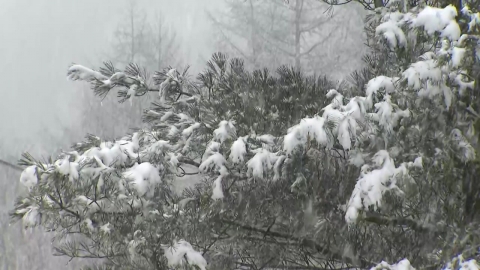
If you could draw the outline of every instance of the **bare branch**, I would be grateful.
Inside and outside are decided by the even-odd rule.
[[[0,164],[2,164],[3,165],[11,168],[18,171],[23,171],[23,167],[22,169],[21,167],[8,162],[1,159],[0,160]]]

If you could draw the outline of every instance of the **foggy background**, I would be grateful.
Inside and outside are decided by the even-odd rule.
[[[77,82],[66,81],[66,71],[70,64],[76,63],[97,69],[103,61],[110,60],[120,64],[127,60],[119,58],[119,29],[128,26],[132,2],[127,0],[100,1],[96,0],[0,0],[0,159],[16,164],[22,152],[26,151],[37,157],[46,157],[52,155],[80,140],[89,132],[107,138],[117,137],[127,132],[129,127],[140,126],[140,111],[150,102],[148,98],[130,103],[118,104],[114,94],[102,101],[93,95],[87,85]],[[256,46],[265,53],[258,56],[251,66],[257,67],[258,63],[274,68],[282,64],[294,64],[293,60],[280,58],[272,60],[271,55],[278,54],[271,50],[277,45],[263,42],[253,44],[218,29],[220,25],[228,23],[232,6],[247,2],[242,0],[213,0],[139,0],[132,4],[154,26],[160,11],[162,19],[162,27],[175,35],[175,52],[167,60],[150,63],[148,55],[136,60],[152,66],[191,65],[191,76],[195,76],[214,52],[222,50],[233,56],[240,56]],[[50,236],[39,232],[23,232],[20,223],[9,226],[8,213],[16,196],[24,191],[17,184],[20,172],[0,164],[0,269],[65,269],[76,265],[65,266],[66,259],[51,256]],[[366,13],[360,6],[352,4],[334,9],[335,15],[317,31],[318,36],[336,31],[338,38],[325,38],[312,58],[316,62],[302,62],[303,68],[316,74],[324,72],[339,79],[361,66],[361,57],[365,49],[363,45],[362,20]],[[239,14],[237,24],[228,24],[234,29],[243,29],[242,23],[243,15]],[[232,49],[232,45],[238,45],[243,51]],[[259,5],[262,0],[254,0],[254,4]],[[324,15],[318,10],[317,15]]]
[[[78,98],[84,90],[80,84],[66,81],[66,70],[73,62],[94,68],[107,60],[116,27],[121,21],[126,12],[130,1],[124,0],[96,1],[92,0],[73,1],[55,0],[2,0],[0,11],[0,66],[2,82],[0,104],[1,111],[0,118],[2,132],[1,157],[6,157],[10,153],[17,157],[19,152],[26,150],[41,154],[47,148],[49,153],[51,148],[44,144],[46,140],[58,146],[58,139],[63,137],[64,129],[79,129],[76,119],[79,117]],[[222,0],[198,0],[188,1],[145,0],[136,2],[151,12],[162,11],[166,22],[176,28],[182,46],[180,54],[193,60],[189,64],[199,66],[197,55],[203,55],[207,60],[214,51],[208,47],[211,36],[208,22],[202,9],[215,7]],[[75,140],[84,137],[81,128],[77,138],[72,138],[66,145]]]

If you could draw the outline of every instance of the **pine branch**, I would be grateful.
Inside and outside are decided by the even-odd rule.
[[[89,149],[93,147],[99,147],[101,143],[101,139],[98,137],[92,134],[87,134],[86,139],[84,142],[81,142],[74,144],[71,146],[74,150],[80,152],[78,153],[83,153]]]
[[[262,267],[267,267],[273,269],[289,269],[296,270],[294,269],[303,270],[334,270],[339,269],[337,270],[345,269],[349,269],[347,268],[341,267],[343,268],[327,268],[311,266],[296,266],[288,265],[284,266],[280,265],[267,264]],[[256,265],[247,263],[240,262],[236,262],[237,265],[247,267],[251,267],[248,269],[250,269]],[[257,268],[259,269],[261,269],[262,268]],[[252,268],[254,269],[256,269],[256,268]]]
[[[395,226],[406,226],[416,231],[421,232],[431,232],[436,234],[442,234],[446,232],[442,229],[439,229],[433,226],[434,225],[426,226],[419,223],[419,222],[412,219],[399,217],[387,217],[376,213],[370,212],[366,212],[366,217],[362,219],[367,222],[374,223],[378,225]]]
[[[80,220],[81,218],[81,217],[78,213],[73,211],[69,209],[64,206],[62,201],[59,202],[59,201],[55,199],[52,195],[48,194],[45,195],[49,196],[47,197],[57,204],[60,208],[60,209],[65,211],[76,217],[76,218]],[[57,191],[58,195],[60,200],[61,200],[60,194],[58,193],[58,189]]]
[[[104,62],[104,66],[106,67],[101,67],[99,71],[101,74],[107,77],[110,77],[117,72],[119,72],[120,71],[116,69],[111,61],[106,61],[108,62]]]
[[[334,251],[329,248],[324,247],[320,244],[315,241],[310,239],[302,238],[291,235],[273,231],[271,230],[269,231],[240,223],[233,221],[222,219],[220,221],[224,223],[234,225],[239,228],[249,231],[256,232],[263,234],[263,235],[291,240],[298,242],[301,246],[312,249],[324,255],[329,256],[334,259],[341,261],[346,261],[354,267],[356,263],[352,259],[343,257],[340,252]],[[363,268],[367,266],[371,266],[376,264],[369,261],[360,258],[361,266],[356,266]]]
[[[188,158],[184,157],[180,157],[178,158],[179,162],[191,165],[198,167],[200,166],[200,164]]]
[[[1,159],[0,160],[0,164],[2,164],[3,165],[11,168],[18,171],[23,171],[23,169],[19,166],[13,164],[9,162],[5,161]]]

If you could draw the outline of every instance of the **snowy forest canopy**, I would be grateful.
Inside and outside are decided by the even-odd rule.
[[[273,18],[297,18],[290,23],[305,30],[292,27],[292,38],[275,31],[288,30],[289,25],[254,21],[264,27],[282,25],[272,31],[270,43],[257,41],[266,34],[241,28],[242,22],[211,21],[223,34],[227,25],[234,26],[236,38],[247,37],[247,46],[224,53],[215,53],[200,73],[193,74],[179,63],[157,70],[167,48],[175,42],[175,35],[165,33],[166,43],[158,39],[146,40],[163,27],[145,27],[145,33],[131,43],[119,39],[120,57],[96,69],[74,63],[67,71],[68,80],[86,82],[100,99],[116,94],[119,102],[142,111],[140,126],[117,140],[90,134],[55,158],[41,159],[25,153],[19,163],[25,168],[18,179],[29,190],[18,198],[11,213],[12,221],[21,221],[25,228],[38,227],[54,234],[52,243],[55,255],[88,260],[88,269],[479,269],[480,245],[480,191],[478,154],[479,110],[477,79],[480,73],[478,46],[480,19],[476,3],[418,3],[392,1],[387,4],[369,3],[375,11],[366,16],[365,29],[366,45],[362,67],[340,82],[321,74],[316,42],[298,37],[301,33],[336,35],[342,30],[320,34],[314,27],[326,23],[313,12],[299,20],[299,8],[314,11],[314,0],[271,1],[278,6],[262,5],[254,1],[239,2],[229,1],[234,11],[228,18],[241,18],[248,10],[251,18],[271,13]],[[144,43],[153,42],[158,50],[152,55],[129,51],[140,47],[140,37]],[[225,49],[238,43],[226,35],[220,35]],[[132,115],[121,115],[110,125],[122,125]],[[282,12],[277,9],[286,5],[291,10]]]

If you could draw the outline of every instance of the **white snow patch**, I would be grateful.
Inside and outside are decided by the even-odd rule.
[[[388,190],[395,190],[401,193],[396,184],[396,176],[402,174],[406,173],[406,169],[403,163],[400,167],[396,168],[393,161],[386,150],[381,150],[374,155],[373,161],[376,165],[381,167],[370,172],[362,173],[352,193],[347,209],[345,218],[348,224],[356,222],[360,210],[372,206],[375,208],[380,207],[382,203],[383,193]]]
[[[69,177],[69,180],[72,181],[78,179],[79,175],[78,170],[79,164],[76,162],[72,162],[70,161],[70,157],[68,154],[66,157],[60,160],[57,160],[55,163],[56,170],[61,174]]]
[[[20,183],[26,187],[30,189],[36,185],[38,181],[37,174],[37,167],[35,164],[24,169],[20,176]]]
[[[107,80],[108,78],[100,73],[91,69],[88,68],[81,65],[72,65],[68,70],[67,75],[67,79],[72,80],[81,80],[90,81],[95,79],[102,80]]]
[[[29,206],[25,209],[23,209],[15,212],[18,214],[20,214],[24,213],[22,220],[24,227],[33,227],[41,224],[41,215],[39,211],[39,207],[37,206]]]
[[[460,29],[458,25],[455,20],[455,18],[457,15],[457,11],[455,7],[451,5],[444,8],[438,8],[427,6],[419,13],[415,19],[412,19],[412,25],[415,27],[422,27],[426,31],[428,35],[434,35],[436,32],[441,33],[441,36],[449,38],[451,40],[457,40],[460,36]]]
[[[328,141],[327,133],[324,128],[325,119],[319,116],[316,116],[312,118],[306,118],[301,120],[300,124],[297,125],[289,129],[287,134],[284,139],[284,149],[287,153],[291,153],[297,146],[303,145],[307,142],[308,138],[314,139],[321,145],[327,145]]]
[[[370,108],[372,108],[373,104],[373,99],[377,92],[383,90],[388,94],[395,92],[395,88],[394,81],[397,79],[384,76],[377,76],[369,81],[366,86],[366,92],[365,107],[369,109]]]
[[[376,29],[376,35],[383,35],[391,48],[404,47],[406,46],[407,42],[407,40],[405,34],[401,28],[400,29],[401,24],[400,22],[392,20],[388,20],[388,21],[381,23]]]
[[[224,120],[219,123],[219,127],[218,128],[214,130],[214,135],[215,139],[220,141],[222,144],[225,140],[234,138],[236,135],[236,131],[233,122]]]
[[[222,154],[221,154],[217,152],[211,155],[202,162],[199,167],[199,170],[203,172],[207,172],[209,170],[219,170],[223,167],[226,162],[226,161]]]
[[[193,132],[194,130],[199,128],[201,125],[201,124],[197,122],[195,123],[189,127],[185,129],[182,131],[182,135],[185,137],[189,137]]]
[[[113,226],[109,223],[102,225],[100,228],[101,231],[106,234],[110,234],[111,230],[112,230],[111,226]]]
[[[454,68],[458,67],[461,63],[463,59],[466,52],[466,50],[465,48],[453,47],[452,52],[452,58],[451,63],[452,61],[452,67]]]
[[[395,264],[391,265],[384,261],[381,262],[381,263],[376,266],[371,268],[371,270],[381,270],[385,269],[396,270],[415,270],[415,268],[410,264],[409,260],[405,259],[404,259]]]
[[[229,156],[230,160],[235,164],[241,163],[244,161],[244,157],[247,152],[246,148],[245,139],[244,137],[240,137],[232,144],[231,148],[231,152]]]
[[[136,164],[125,172],[124,171],[123,176],[129,180],[131,180],[130,184],[136,189],[140,196],[144,196],[145,195],[150,198],[153,196],[154,190],[154,185],[159,184],[161,180],[158,169],[148,162],[144,162],[140,164]]]
[[[223,176],[221,175],[219,176],[218,176],[214,183],[213,193],[212,195],[212,199],[215,200],[224,198],[224,196],[222,188],[222,180]]]
[[[247,164],[248,169],[247,174],[250,176],[255,177],[253,178],[263,179],[268,170],[271,170],[273,167],[278,158],[274,153],[271,153],[267,150],[263,149],[259,149],[253,158],[248,161]]]
[[[164,245],[163,248],[165,252],[164,254],[167,259],[168,265],[170,267],[181,266],[185,263],[189,265],[194,265],[198,266],[202,270],[206,270],[207,263],[199,251],[194,250],[190,243],[184,240],[180,240],[171,247]]]

